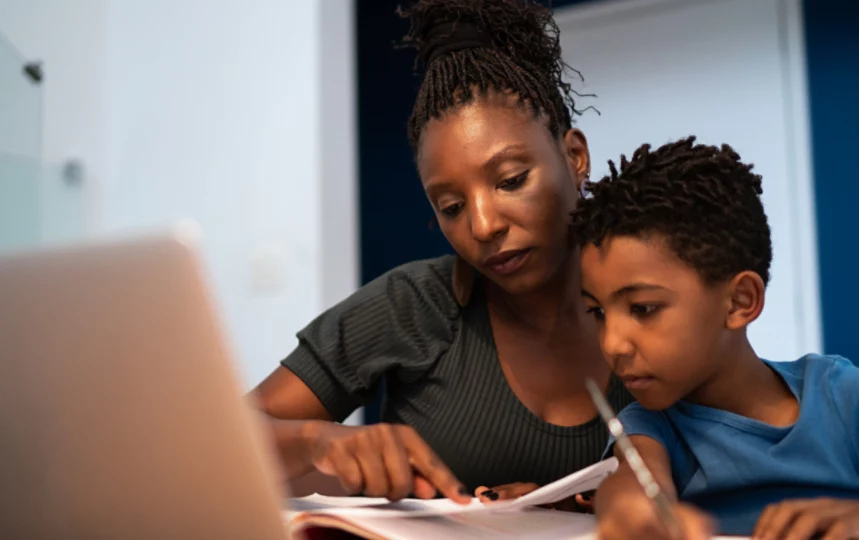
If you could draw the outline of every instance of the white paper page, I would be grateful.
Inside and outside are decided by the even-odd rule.
[[[310,503],[324,503],[324,500],[344,500],[342,505],[319,506],[310,509],[314,512],[359,518],[380,518],[421,517],[509,511],[556,502],[572,496],[577,493],[594,489],[617,468],[617,458],[612,458],[595,464],[538,489],[527,495],[511,501],[502,501],[485,505],[475,498],[468,505],[460,505],[448,499],[434,499],[430,500],[410,499],[389,503],[384,499],[378,504],[379,499],[369,499],[370,503],[365,503],[368,499],[358,497],[350,498],[318,498]],[[291,511],[301,511],[302,499],[293,499],[289,501],[292,506]],[[353,503],[349,503],[348,499],[356,499]]]
[[[524,511],[506,514],[464,514],[418,518],[407,517],[395,518],[369,518],[360,520],[361,527],[392,540],[421,540],[426,539],[469,540],[590,540],[593,536],[592,532],[594,524],[592,516],[539,509],[529,509]]]
[[[499,513],[483,511],[421,517],[411,513],[394,517],[389,514],[378,516],[364,516],[354,521],[367,530],[394,540],[448,539],[493,540],[519,539],[524,540],[598,540],[595,533],[596,519],[591,515],[533,508],[528,508],[517,512]],[[749,540],[749,537],[736,537],[718,536],[712,540]],[[438,501],[417,501],[437,508],[444,507]],[[287,521],[296,513],[289,511]]]
[[[356,497],[334,497],[317,494],[313,494],[304,497],[290,498],[287,504],[291,512],[312,511],[331,508],[354,507],[362,507],[391,504],[389,500],[384,498]]]
[[[617,458],[611,457],[542,487],[513,501],[512,508],[523,508],[531,506],[537,506],[557,502],[569,498],[576,494],[595,489],[610,475],[617,470],[618,462]]]
[[[430,500],[410,499],[378,505],[327,507],[319,507],[312,510],[312,513],[342,516],[362,520],[366,518],[382,519],[412,518],[442,516],[469,513],[493,512],[496,507],[507,508],[513,501],[490,506],[484,505],[475,498],[468,505],[460,505],[448,499],[436,499]],[[287,513],[288,517],[294,515],[297,508],[291,508]]]

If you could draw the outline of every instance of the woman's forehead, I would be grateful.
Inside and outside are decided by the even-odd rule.
[[[440,173],[439,169],[450,167],[483,167],[487,160],[505,148],[514,146],[524,151],[536,152],[553,142],[553,138],[541,119],[537,118],[525,107],[488,103],[478,100],[460,107],[429,123],[422,137],[418,157],[418,165],[422,177],[428,177]]]

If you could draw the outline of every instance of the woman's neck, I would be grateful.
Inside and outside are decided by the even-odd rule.
[[[584,303],[581,293],[581,274],[577,254],[573,252],[561,265],[553,277],[543,287],[525,294],[512,295],[504,291],[492,282],[487,281],[487,298],[499,315],[528,329],[539,333],[552,334],[559,331],[566,332],[573,326],[581,326],[586,316]]]

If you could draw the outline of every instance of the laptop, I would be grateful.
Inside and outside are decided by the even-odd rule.
[[[231,539],[283,540],[289,537],[282,512],[286,497],[269,439],[239,383],[194,247],[194,235],[182,228],[167,234],[0,257],[0,538],[55,539]]]

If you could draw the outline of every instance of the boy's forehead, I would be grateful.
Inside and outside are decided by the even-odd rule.
[[[622,236],[606,238],[598,247],[590,243],[582,249],[582,272],[583,286],[589,293],[597,295],[608,294],[620,288],[636,282],[662,284],[678,274],[690,270],[668,248],[661,238],[652,236],[644,238]]]

